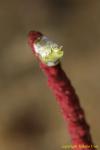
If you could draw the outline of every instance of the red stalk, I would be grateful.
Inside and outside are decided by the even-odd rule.
[[[80,105],[78,96],[77,96],[73,87],[70,81],[63,70],[62,69],[60,63],[58,65],[50,67],[43,63],[41,61],[36,54],[34,50],[34,45],[33,47],[34,42],[37,38],[42,36],[43,35],[39,32],[30,32],[29,35],[29,44],[31,47],[33,51],[39,60],[41,69],[43,70],[47,77],[49,86],[52,90],[61,108],[62,113],[64,117],[64,118],[68,125],[68,129],[71,137],[72,143],[73,145],[77,145],[77,149],[76,147],[75,150],[81,150],[81,148],[79,148],[79,144],[80,145],[90,146],[91,148],[84,148],[84,150],[93,150],[97,149],[93,147],[93,144],[90,132],[90,128],[86,121],[84,112]],[[92,147],[91,146],[92,144]]]

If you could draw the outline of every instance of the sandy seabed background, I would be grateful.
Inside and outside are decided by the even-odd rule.
[[[51,92],[47,86],[46,79],[40,69],[27,43],[27,35],[30,30],[39,30],[53,40],[57,42],[61,45],[63,45],[64,52],[64,56],[62,63],[63,68],[70,78],[81,100],[81,104],[85,111],[88,122],[91,126],[91,131],[95,144],[99,146],[100,142],[100,99],[99,101],[100,93],[100,0],[28,0],[0,0],[0,150],[60,150],[63,144],[70,144],[70,139],[67,129],[66,131],[67,126],[62,117],[58,106]]]

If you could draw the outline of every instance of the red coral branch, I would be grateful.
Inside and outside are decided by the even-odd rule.
[[[43,70],[46,75],[48,80],[48,84],[49,86],[52,90],[61,108],[62,113],[66,122],[67,122],[70,135],[71,136],[72,144],[77,145],[93,146],[93,144],[90,132],[90,128],[86,121],[84,112],[80,105],[78,96],[77,96],[73,87],[71,84],[70,80],[68,78],[65,73],[62,69],[60,63],[59,64],[55,66],[49,67],[48,66],[44,64],[40,61],[40,66],[42,70]],[[38,32],[30,32],[29,37],[29,43],[34,52],[34,48],[33,44],[37,37],[42,36],[42,34]],[[84,150],[95,150],[95,148],[84,148]],[[81,148],[78,147],[74,149],[76,150],[80,150]]]

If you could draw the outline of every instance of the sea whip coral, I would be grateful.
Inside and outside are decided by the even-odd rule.
[[[58,45],[51,41],[42,34],[42,33],[34,31],[31,31],[29,34],[28,38],[28,42],[33,52],[39,61],[41,69],[43,70],[47,77],[49,86],[52,90],[61,108],[62,113],[64,117],[64,118],[68,125],[68,129],[71,137],[72,143],[73,145],[77,145],[77,148],[75,148],[75,150],[79,150],[82,148],[78,147],[80,145],[90,146],[93,145],[93,144],[90,132],[90,128],[86,121],[84,112],[80,105],[79,99],[69,79],[66,75],[61,66],[60,61],[60,60],[63,55],[62,47],[61,46],[59,47]],[[86,148],[85,146],[84,150],[95,150],[95,148]]]

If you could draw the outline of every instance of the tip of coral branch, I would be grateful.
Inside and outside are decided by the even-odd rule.
[[[63,54],[62,46],[60,46],[47,38],[46,36],[42,36],[39,40],[38,38],[34,43],[34,49],[35,51],[38,55],[42,62],[43,62],[49,66],[54,66],[58,64],[60,59],[62,58]]]
[[[42,62],[47,65],[49,66],[53,66],[57,65],[60,61],[61,57],[62,59],[63,53],[62,46],[60,46],[52,41],[50,40],[45,36],[41,33],[37,31],[30,31],[28,37],[28,42],[30,46],[32,49],[32,50],[41,61]]]

